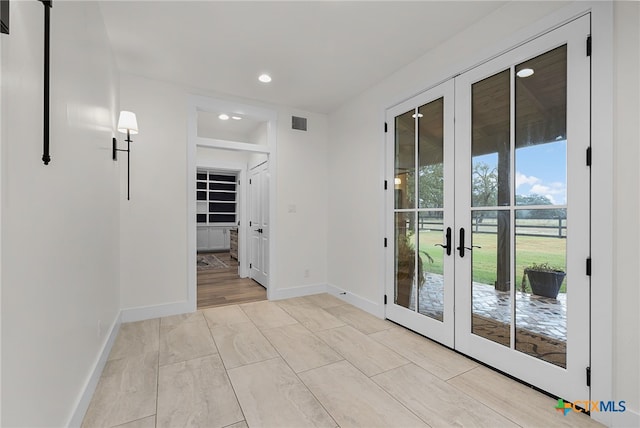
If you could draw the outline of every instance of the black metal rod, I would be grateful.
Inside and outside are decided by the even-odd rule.
[[[50,150],[50,68],[50,9],[52,6],[52,1],[45,1],[41,0],[45,8],[44,17],[44,101],[43,136],[43,153],[42,160],[46,166],[51,162]]]
[[[130,200],[130,141],[131,143],[130,136],[130,132],[131,131],[127,130],[127,180],[127,200]]]

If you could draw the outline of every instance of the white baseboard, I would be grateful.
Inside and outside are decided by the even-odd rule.
[[[617,428],[635,428],[640,427],[640,413],[636,410],[627,409],[624,413],[615,413],[612,419],[612,427]]]
[[[275,290],[269,293],[269,300],[279,300],[297,297],[299,297],[327,292],[327,285],[323,283],[324,284],[317,284],[301,286]]]
[[[384,320],[384,305],[377,303],[337,287],[331,284],[327,284],[327,292],[373,315]]]
[[[182,301],[166,304],[149,306],[124,309],[121,312],[121,321],[125,323],[157,318],[193,312],[196,310],[194,303],[187,301]]]
[[[111,326],[110,332],[95,363],[91,374],[87,380],[73,412],[67,425],[69,427],[80,427],[95,391],[111,350],[113,346],[121,325],[121,312],[113,322]]]

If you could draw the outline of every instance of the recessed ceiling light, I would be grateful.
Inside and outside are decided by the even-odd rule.
[[[415,119],[417,115],[418,118],[422,118],[423,116],[423,114],[422,113],[418,113],[416,116],[415,112],[412,116],[412,118],[414,118]]]
[[[228,120],[229,118],[229,116],[228,115],[223,113],[224,114],[221,114],[217,117],[221,120]]]
[[[231,119],[236,120],[241,120],[242,118],[238,116],[232,116]]]
[[[268,83],[272,81],[272,79],[270,75],[266,74],[261,74],[258,78],[259,81],[264,83]]]
[[[534,70],[530,68],[523,68],[516,73],[518,77],[525,78],[530,76],[534,74]]]

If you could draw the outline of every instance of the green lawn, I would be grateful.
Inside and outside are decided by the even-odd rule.
[[[552,237],[516,236],[516,261],[515,284],[519,291],[525,266],[535,263],[549,263],[551,266],[566,269],[566,240]],[[496,279],[497,234],[475,233],[472,236],[472,244],[482,248],[474,248],[472,255],[473,281],[493,285]],[[419,233],[419,248],[425,272],[443,274],[443,260],[444,250],[433,245],[443,242],[443,233],[438,231],[428,231]],[[566,292],[566,278],[561,288],[560,292]],[[433,259],[431,260],[421,252],[425,252]]]

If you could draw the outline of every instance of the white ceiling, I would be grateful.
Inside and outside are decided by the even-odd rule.
[[[231,141],[251,143],[255,143],[254,139],[259,137],[255,134],[260,126],[266,122],[258,120],[249,116],[223,111],[213,113],[209,112],[198,111],[197,124],[197,135],[200,137],[221,139]],[[221,112],[230,116],[241,117],[241,120],[227,119],[229,120],[220,120],[218,116]],[[264,127],[264,133],[266,133],[266,127]]]
[[[202,1],[101,1],[101,8],[120,71],[185,85],[195,88],[323,113],[331,112],[350,99],[506,3],[502,1],[434,1],[402,2],[290,1],[284,2]],[[274,81],[267,85],[257,82],[257,76],[263,72],[271,73]]]

